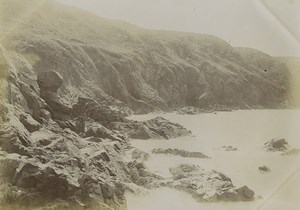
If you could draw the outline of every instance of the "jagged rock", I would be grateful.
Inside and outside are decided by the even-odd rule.
[[[96,121],[97,122],[106,122],[125,121],[124,117],[127,116],[127,113],[119,110],[113,109],[109,106],[104,104],[100,104],[96,101],[92,99],[79,97],[77,103],[73,105],[72,110],[73,115],[76,116],[82,116],[90,118]]]
[[[168,139],[183,136],[191,135],[191,131],[188,130],[182,126],[176,123],[171,122],[161,117],[156,117],[156,118],[141,122],[135,121],[131,121],[124,123],[115,123],[113,129],[119,130],[129,136],[129,138],[136,139],[144,139],[144,140],[153,138],[156,139],[162,139],[160,138]]]
[[[57,93],[49,91],[46,91],[42,89],[41,92],[41,97],[43,98],[47,105],[47,109],[51,114],[51,116],[53,119],[62,121],[71,119],[71,117],[72,107],[64,103]],[[44,110],[42,115],[45,116],[45,112]]]
[[[243,187],[235,188],[235,189],[237,192],[242,198],[243,200],[245,197],[245,200],[252,200],[254,195],[255,194],[253,190],[250,189],[246,186],[241,186]]]
[[[91,136],[95,137],[104,138],[102,139],[106,138],[122,142],[126,140],[123,136],[106,128],[100,124],[96,122],[87,122],[85,126],[85,131],[86,129],[85,136],[87,137],[91,137]]]
[[[200,201],[249,201],[254,199],[254,192],[246,186],[240,187],[235,187],[232,183],[230,178],[223,174],[219,172],[215,171],[206,171],[198,166],[194,165],[184,164],[179,165],[178,167],[170,168],[170,172],[173,176],[174,181],[168,183],[168,186],[173,187],[177,189],[185,191],[190,194],[196,199]]]
[[[264,148],[268,151],[282,151],[280,152],[286,151],[289,147],[288,142],[284,139],[274,138],[276,139],[273,139],[269,141],[264,144]]]
[[[30,116],[32,115],[26,114],[22,114],[20,117],[20,121],[25,127],[29,132],[34,132],[40,129],[41,127],[41,125]]]
[[[80,117],[76,118],[75,123],[75,129],[74,127],[75,132],[80,132],[78,133],[83,132],[84,134],[85,130],[85,121],[83,117],[82,116],[78,116]]]
[[[1,172],[6,172],[0,176],[5,179],[14,186],[20,188],[24,189],[26,193],[36,192],[30,197],[25,202],[26,198],[22,195],[22,202],[28,203],[29,206],[33,204],[27,201],[30,198],[38,201],[37,206],[41,206],[45,201],[49,202],[53,202],[58,198],[66,200],[71,197],[75,198],[87,207],[93,205],[92,203],[96,203],[100,206],[112,207],[116,209],[123,209],[126,205],[123,191],[119,183],[116,188],[114,180],[116,176],[123,181],[130,176],[125,174],[130,170],[121,160],[120,155],[124,153],[123,148],[118,142],[96,143],[89,145],[83,140],[79,140],[75,133],[65,133],[66,136],[55,134],[50,135],[48,130],[44,135],[43,131],[37,131],[34,138],[38,137],[36,145],[43,148],[34,147],[35,144],[28,147],[28,152],[32,157],[27,159],[23,156],[7,154],[0,158]],[[89,185],[87,183],[83,184],[79,179],[83,176],[97,177],[93,183]],[[44,143],[43,135],[48,136],[50,142]],[[90,152],[84,157],[79,155],[85,150]],[[96,167],[93,169],[87,169],[91,167]],[[69,203],[71,206],[75,203]],[[118,173],[113,171],[118,170]]]
[[[140,150],[136,148],[134,150],[133,148],[132,155],[132,159],[142,161],[142,162],[148,160],[149,156],[149,154]]]
[[[163,178],[147,170],[145,166],[142,162],[134,161],[132,161],[128,163],[128,166],[130,170],[130,174],[131,178],[135,184],[139,185],[149,189],[157,188],[161,186],[161,182],[163,179]]]
[[[48,110],[42,109],[41,112],[40,117],[41,115],[41,118],[45,119],[46,123],[47,122],[51,119],[51,114]]]
[[[9,125],[4,125],[0,126],[3,128],[3,133],[0,132],[0,143],[2,150],[6,151],[10,153],[16,153],[28,156],[28,157],[32,156],[28,153],[28,147],[32,146],[32,141],[30,135],[30,134],[24,127],[22,128],[23,125],[18,121],[14,121],[15,124],[13,126]]]
[[[40,121],[40,118],[42,110],[43,109],[46,107],[46,104],[44,100],[39,96],[37,92],[30,88],[27,84],[21,82],[19,83],[20,87],[20,91],[25,99],[29,108],[31,109],[32,113],[32,117],[38,121]]]
[[[58,88],[59,88],[62,86],[63,82],[63,78],[59,72],[51,70],[53,71],[49,71],[39,72],[37,76],[37,81],[40,88],[46,91],[57,92]]]
[[[168,149],[157,148],[152,150],[152,153],[157,154],[169,154],[184,157],[201,158],[210,158],[210,157],[200,152],[190,152],[185,150],[175,149],[168,148]]]

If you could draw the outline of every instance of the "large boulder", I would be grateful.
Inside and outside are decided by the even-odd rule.
[[[55,92],[60,88],[63,83],[63,77],[56,71],[53,70],[49,71],[39,72],[37,76],[37,81],[40,88],[46,91]]]
[[[199,201],[209,201],[207,202],[216,201],[249,201],[254,199],[254,191],[248,188],[247,186],[237,187],[234,186],[230,178],[225,175],[224,174],[214,170],[210,171],[206,171],[198,166],[194,165],[186,164],[182,164],[172,168],[170,168],[170,172],[173,176],[173,181],[168,183],[169,186],[177,189],[182,190],[190,194]]]

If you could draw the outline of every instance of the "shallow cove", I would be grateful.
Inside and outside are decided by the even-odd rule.
[[[205,203],[199,203],[195,201],[188,194],[169,189],[161,189],[153,191],[143,197],[127,194],[128,204],[129,210],[146,209],[159,209],[164,210],[168,209],[177,210],[185,208],[190,210],[197,209],[278,209],[279,206],[291,209],[298,209],[300,204],[295,193],[299,195],[300,183],[300,173],[296,173],[292,176],[299,166],[300,155],[282,156],[280,152],[267,152],[262,149],[264,143],[269,140],[276,137],[285,138],[292,147],[300,147],[300,110],[246,110],[248,111],[219,112],[216,114],[211,113],[196,115],[179,115],[172,113],[158,115],[171,121],[179,123],[192,131],[195,136],[166,140],[132,140],[132,144],[136,147],[142,150],[151,153],[152,148],[173,148],[184,149],[190,151],[198,151],[210,156],[212,159],[185,158],[177,156],[158,154],[151,154],[150,158],[146,163],[147,167],[153,172],[166,177],[170,176],[168,169],[180,163],[193,163],[207,169],[214,169],[222,172],[230,177],[235,185],[246,185],[255,191],[256,195],[263,197],[254,201],[249,202]],[[145,115],[131,116],[130,119],[141,120],[149,119],[158,116],[155,114]],[[258,170],[258,166],[266,165],[271,169],[271,173],[263,173]],[[239,149],[236,151],[226,151],[220,147],[230,145]]]

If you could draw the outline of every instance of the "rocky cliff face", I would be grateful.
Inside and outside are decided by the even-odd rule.
[[[79,96],[88,96],[99,101],[122,106],[128,105],[134,112],[149,112],[157,109],[166,110],[186,106],[195,106],[205,109],[217,109],[221,107],[238,108],[274,108],[283,107],[288,104],[287,92],[289,88],[289,74],[286,67],[270,56],[254,50],[234,48],[224,41],[214,36],[187,33],[149,30],[141,28],[119,21],[107,20],[77,9],[46,1],[42,5],[31,1],[20,1],[11,0],[1,3],[4,13],[1,19],[2,31],[2,53],[11,68],[17,69],[13,76],[31,73],[32,77],[44,71],[54,70],[60,73],[64,79],[63,87],[59,91],[58,95],[70,103],[76,102]]]
[[[148,30],[118,21],[107,20],[80,10],[48,1],[28,0],[21,1],[9,0],[0,2],[1,9],[0,26],[1,39],[0,66],[0,147],[0,178],[0,206],[4,202],[13,209],[20,205],[32,209],[42,207],[56,209],[127,209],[123,191],[140,187],[154,188],[165,182],[158,176],[147,171],[139,157],[149,155],[134,151],[127,137],[148,139],[153,138],[167,139],[190,134],[185,128],[161,118],[140,122],[131,121],[125,118],[133,112],[142,113],[158,110],[170,110],[185,106],[195,106],[202,110],[231,108],[275,108],[288,106],[289,75],[286,67],[267,55],[253,50],[234,48],[222,40],[212,36],[187,33]],[[125,158],[127,153],[133,153],[130,159]],[[244,200],[243,194],[239,194],[239,199]]]

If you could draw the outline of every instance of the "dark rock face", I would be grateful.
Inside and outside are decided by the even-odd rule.
[[[131,112],[130,111],[126,106],[115,109],[112,107],[106,104],[100,103],[93,99],[89,98],[85,98],[79,97],[77,103],[73,105],[72,110],[72,115],[75,116],[81,116],[90,118],[96,121],[104,123],[120,121],[125,121],[124,117],[128,116]]]
[[[114,124],[113,129],[117,129],[126,134],[127,134],[129,138],[136,139],[141,139],[145,140],[153,138],[156,139],[162,139],[160,138],[166,139],[175,138],[177,137],[191,135],[191,132],[182,126],[176,123],[173,123],[161,117],[157,117],[153,119],[152,119],[142,122],[135,121],[124,123],[118,123]]]
[[[55,133],[48,130],[40,130],[31,135],[36,143],[24,146],[24,152],[22,153],[17,150],[12,151],[20,154],[5,154],[0,157],[0,172],[2,180],[8,183],[14,194],[21,193],[31,195],[28,197],[21,197],[16,195],[15,199],[29,208],[37,207],[45,204],[56,203],[56,199],[61,199],[70,204],[75,205],[68,200],[75,200],[86,208],[92,205],[99,206],[94,209],[102,209],[101,206],[114,209],[126,209],[126,203],[124,195],[124,184],[133,182],[137,185],[145,186],[152,185],[152,182],[160,178],[152,174],[143,166],[142,162],[127,162],[122,159],[125,152],[126,142],[120,142],[113,139],[104,138],[99,142],[92,142],[80,137],[75,133],[69,130],[63,132],[58,127]],[[33,203],[29,201],[33,199],[37,201]]]
[[[169,154],[183,157],[200,158],[210,158],[210,157],[200,152],[191,152],[183,150],[177,149],[170,149],[172,148],[165,149],[157,148],[152,150],[152,153],[157,154]]]
[[[37,76],[37,82],[41,89],[43,89],[47,91],[53,92],[57,92],[58,88],[60,88],[63,83],[63,77],[56,71],[47,71],[43,72],[39,72]]]
[[[230,178],[223,174],[219,172],[215,171],[206,171],[199,167],[194,165],[182,164],[177,167],[171,168],[170,171],[173,176],[174,181],[170,185],[175,188],[189,193],[196,199],[200,201],[210,201],[208,202],[217,201],[249,201],[254,199],[254,192],[246,186],[239,187],[235,187],[232,183]]]
[[[264,148],[268,151],[286,151],[289,147],[288,143],[285,139],[281,139],[277,138],[275,139],[273,139],[269,141],[264,144]]]
[[[11,104],[1,100],[0,133],[0,144],[5,153],[0,152],[0,190],[8,188],[9,190],[6,194],[0,197],[0,206],[23,204],[24,209],[32,209],[43,206],[52,208],[87,209],[85,208],[104,210],[102,209],[117,210],[126,209],[126,201],[124,196],[125,186],[129,184],[138,185],[149,188],[160,187],[155,183],[162,178],[151,173],[144,167],[143,162],[146,156],[138,162],[127,161],[124,157],[126,151],[132,149],[128,139],[117,131],[106,128],[102,123],[110,124],[116,121],[124,122],[124,115],[119,110],[115,110],[108,105],[103,105],[93,100],[80,100],[75,102],[75,108],[66,104],[64,98],[58,95],[60,83],[56,85],[57,89],[44,84],[38,88],[37,81],[34,77],[25,84],[22,80],[27,78],[20,77],[20,83],[11,83],[15,95],[23,100],[11,100]],[[92,116],[98,111],[102,111],[96,117]],[[33,88],[29,87],[31,83]],[[127,124],[131,122],[126,120]]]
[[[15,97],[23,100],[10,99],[10,104],[1,100],[0,123],[0,144],[5,153],[0,152],[0,188],[10,189],[6,194],[0,197],[0,205],[15,204],[22,204],[25,209],[32,209],[43,206],[46,208],[97,209],[121,210],[126,209],[126,201],[124,196],[125,188],[136,189],[141,187],[150,189],[160,187],[162,178],[148,171],[143,162],[150,156],[146,153],[133,149],[128,140],[118,129],[111,129],[115,123],[119,123],[125,126],[144,125],[162,138],[168,138],[174,136],[190,133],[181,126],[160,118],[143,123],[139,123],[125,119],[128,108],[119,109],[112,99],[112,104],[101,103],[89,98],[80,98],[71,105],[67,103],[63,97],[57,93],[62,90],[58,82],[55,89],[44,84],[38,87],[38,82],[34,76],[28,82],[26,77],[19,76],[20,83],[11,83]],[[131,160],[127,160],[124,156],[128,151],[132,151]]]
[[[116,132],[110,130],[106,128],[100,124],[96,122],[87,122],[85,128],[86,131],[85,134],[86,137],[92,137],[90,136],[97,137],[104,139],[106,138],[109,139],[121,142],[125,142],[126,140],[126,138],[120,134],[119,134]]]
[[[24,114],[26,115],[21,115],[20,117],[20,121],[25,127],[29,132],[33,132],[39,130],[41,127],[41,125],[30,116],[32,115]]]

